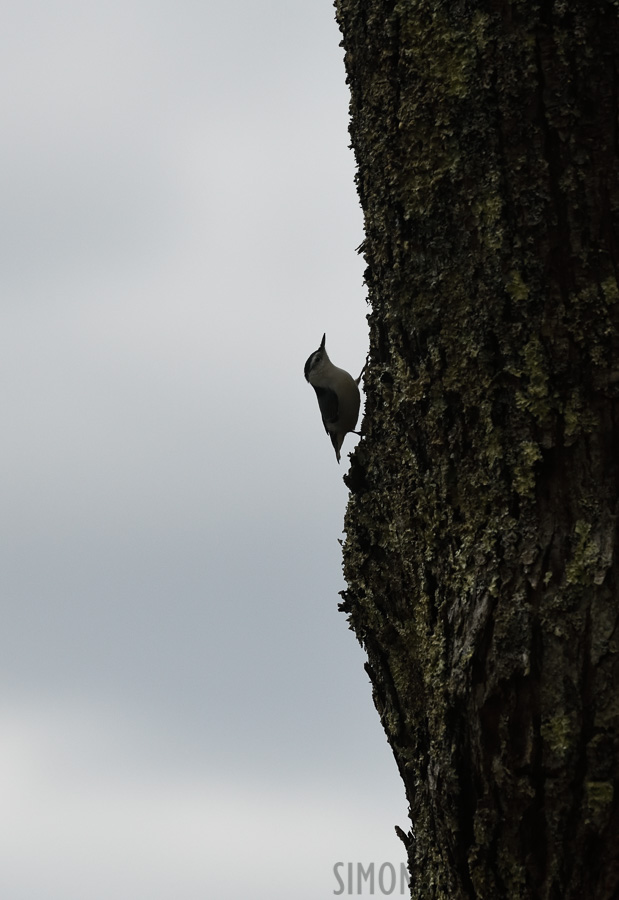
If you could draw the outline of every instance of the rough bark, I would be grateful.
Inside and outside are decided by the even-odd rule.
[[[611,0],[336,0],[351,94],[351,135],[358,166],[358,188],[365,218],[370,344],[364,436],[351,460],[344,560],[347,589],[341,606],[367,652],[376,705],[406,788],[412,826],[407,840],[413,899],[619,898],[619,565],[617,519],[619,496],[619,148],[618,127],[619,9]]]

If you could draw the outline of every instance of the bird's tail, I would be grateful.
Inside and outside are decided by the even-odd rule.
[[[335,451],[336,457],[338,464],[340,463],[340,451],[344,440],[345,434],[330,432],[331,441]]]

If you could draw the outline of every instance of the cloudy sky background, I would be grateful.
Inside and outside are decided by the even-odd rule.
[[[0,638],[0,896],[16,900],[204,900],[208,897],[313,900],[333,896],[335,861],[401,863],[405,854],[392,826],[407,826],[403,791],[373,705],[362,653],[337,606],[342,586],[340,545],[347,492],[341,478],[356,438],[347,438],[340,468],[321,425],[315,395],[303,379],[304,362],[325,331],[333,360],[358,375],[366,358],[367,332],[363,262],[354,251],[363,236],[347,130],[348,100],[340,38],[330,0],[178,0],[24,1],[4,5],[0,44],[2,138],[0,142],[0,344],[2,624]]]

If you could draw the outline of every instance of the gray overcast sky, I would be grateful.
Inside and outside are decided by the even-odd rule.
[[[368,348],[363,263],[354,250],[363,237],[347,128],[348,100],[339,34],[330,0],[179,0],[25,1],[5,5],[0,40],[1,115],[0,296],[0,412],[4,426],[1,475],[2,627],[0,631],[0,896],[15,900],[239,900],[319,900],[334,895],[336,861],[401,863],[405,855],[392,826],[407,824],[403,791],[373,704],[362,653],[337,606],[342,589],[340,534],[348,494],[341,480],[354,439],[346,438],[341,468],[322,428],[314,394],[303,378],[303,364],[325,332],[333,361],[359,374]]]

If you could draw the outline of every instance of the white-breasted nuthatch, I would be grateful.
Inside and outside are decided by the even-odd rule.
[[[340,450],[346,434],[354,431],[358,419],[360,404],[360,395],[358,386],[361,376],[356,380],[346,371],[333,365],[328,356],[325,347],[326,334],[324,334],[319,348],[307,360],[304,370],[305,377],[316,392],[324,427],[332,442],[338,463],[340,462]]]

